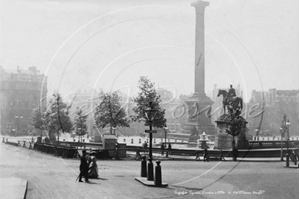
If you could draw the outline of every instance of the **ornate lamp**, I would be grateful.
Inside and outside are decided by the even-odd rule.
[[[258,135],[259,131],[259,129],[257,128],[255,129],[256,133],[256,138],[257,142],[259,139]]]
[[[289,119],[286,123],[286,125],[289,129],[289,127],[291,123],[290,124]]]
[[[115,136],[116,134],[116,127],[114,126],[113,125],[112,129],[114,133]]]
[[[151,123],[153,122],[158,111],[159,110],[154,109],[153,106],[153,102],[149,102],[149,107],[144,110],[144,116],[146,120],[150,123]]]
[[[153,106],[153,102],[149,102],[149,108],[145,109],[144,112],[144,118],[146,119],[146,123],[148,123],[150,128],[148,132],[149,132],[150,136],[149,134],[150,139],[149,146],[149,155],[148,172],[147,179],[148,181],[152,181],[154,180],[153,171],[152,154],[152,132],[153,134],[152,127],[153,122],[155,119],[155,117],[158,111],[159,110],[154,109]]]

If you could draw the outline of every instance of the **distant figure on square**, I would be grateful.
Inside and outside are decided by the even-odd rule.
[[[205,148],[204,151],[204,155],[203,159],[204,163],[206,160],[208,162],[209,161],[209,157],[207,148]]]
[[[220,155],[219,160],[222,161],[222,160],[225,161],[225,160],[222,150],[220,150]]]
[[[162,143],[161,146],[161,155],[165,154],[164,153],[164,148],[165,150],[164,143]]]
[[[89,182],[88,177],[89,164],[88,163],[87,154],[85,150],[82,151],[82,156],[80,157],[80,161],[81,159],[79,170],[80,168],[79,181],[79,182],[83,182],[82,179],[83,176],[85,178],[85,182]]]
[[[147,149],[148,145],[146,141],[142,144],[142,147],[143,149]],[[144,154],[145,156],[145,152],[144,150]]]
[[[168,152],[166,152],[170,155],[172,153],[170,152],[172,147],[171,143],[170,142],[168,145]]]
[[[142,147],[143,149],[147,149],[148,145],[146,141],[142,144]]]

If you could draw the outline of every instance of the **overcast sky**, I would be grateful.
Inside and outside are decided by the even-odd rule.
[[[86,88],[91,88],[109,90],[121,89],[123,93],[134,94],[140,75],[148,76],[156,85],[170,90],[177,95],[194,93],[194,67],[195,11],[191,4],[194,0],[99,0],[95,1],[79,0],[65,0],[61,1],[49,0],[1,0],[1,19],[0,64],[6,69],[14,69],[18,66],[25,69],[33,65],[48,76],[48,88],[50,94],[55,89],[65,94]],[[251,90],[267,90],[271,88],[290,90],[299,88],[299,0],[246,0],[207,0],[211,3],[206,9],[205,17],[206,49],[205,59],[206,71],[205,90],[208,95],[216,84],[221,88],[228,88],[230,83],[236,86],[240,84],[245,93],[246,101],[249,101]]]

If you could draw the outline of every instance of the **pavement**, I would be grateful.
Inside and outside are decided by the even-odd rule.
[[[7,178],[0,178],[0,188],[1,186],[0,197],[2,199],[17,199],[26,198],[27,186],[28,183],[27,180],[21,178],[15,177],[9,177]]]
[[[100,178],[96,179],[90,179],[91,183],[81,183],[75,182],[78,174],[79,159],[65,159],[51,155],[42,153],[22,147],[18,147],[1,143],[0,146],[0,158],[1,156],[0,169],[1,195],[3,190],[14,193],[27,187],[26,198],[30,199],[53,198],[84,198],[119,198],[124,199],[135,198],[140,199],[181,198],[185,199],[196,198],[202,198],[213,199],[217,198],[232,199],[248,199],[299,198],[299,169],[295,167],[285,168],[285,162],[280,162],[279,158],[252,158],[246,159],[238,158],[237,162],[232,161],[231,158],[226,158],[226,161],[212,161],[208,162],[196,161],[194,156],[175,156],[171,155],[167,158],[159,154],[154,154],[154,160],[161,160],[162,174],[162,178],[163,182],[167,183],[169,187],[161,188],[150,186],[145,186],[135,179],[140,178],[140,170],[141,162],[133,160],[97,160]],[[4,198],[9,195],[4,194],[0,198]],[[4,182],[11,180],[11,184]],[[27,186],[23,183],[27,181]]]

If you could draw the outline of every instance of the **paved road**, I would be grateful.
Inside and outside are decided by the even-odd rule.
[[[0,178],[13,176],[28,180],[28,187],[27,198],[31,199],[36,198],[101,198],[146,198],[228,198],[232,199],[249,198],[264,198],[269,199],[280,198],[299,198],[299,169],[293,168],[285,168],[283,162],[236,162],[228,161],[224,162],[176,161],[164,161],[161,163],[163,171],[163,181],[169,184],[169,188],[154,188],[145,186],[133,179],[140,175],[140,162],[136,161],[116,161],[112,160],[102,161],[98,160],[98,165],[101,179],[93,180],[91,184],[75,182],[78,172],[79,160],[73,159],[65,159],[27,149],[22,147],[17,147],[0,143]]]

